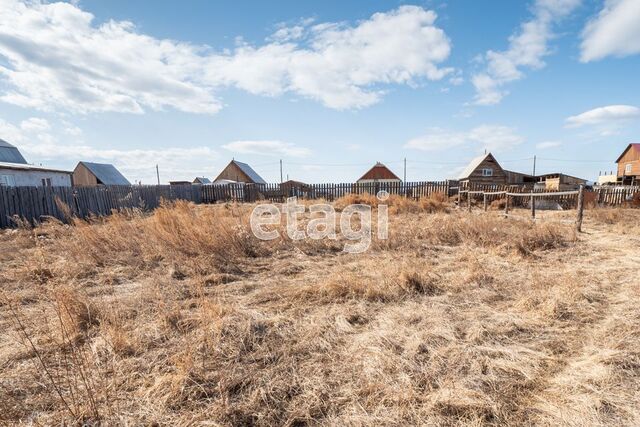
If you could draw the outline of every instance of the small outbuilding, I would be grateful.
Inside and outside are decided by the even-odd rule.
[[[106,164],[87,162],[83,161],[78,163],[73,172],[73,182],[74,186],[86,186],[109,185],[118,185],[131,186],[130,182],[111,164]]]
[[[536,188],[542,188],[547,190],[564,191],[570,191],[578,189],[582,185],[586,185],[587,180],[560,173],[550,173],[536,176],[537,181]]]
[[[309,195],[312,191],[312,187],[307,184],[300,181],[292,180],[288,180],[279,185],[282,191],[287,197],[294,197],[292,196],[300,197],[304,197]]]
[[[68,171],[27,164],[0,162],[0,186],[16,187],[25,186],[39,187],[44,186],[49,187],[53,186],[60,187],[71,187],[72,183],[72,172]]]
[[[357,183],[364,183],[381,182],[385,183],[392,182],[401,182],[400,178],[386,166],[380,162],[377,162],[374,166],[365,173],[361,178],[357,180]]]
[[[28,164],[18,149],[4,140],[0,139],[0,186],[16,187],[25,186],[55,186],[70,187],[72,184],[72,172],[63,170]]]
[[[215,179],[214,183],[233,181],[239,183],[266,184],[266,181],[256,172],[248,164],[234,160],[232,160]]]

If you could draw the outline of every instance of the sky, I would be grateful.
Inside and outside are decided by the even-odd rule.
[[[471,159],[490,150],[505,169],[531,173],[535,156],[537,173],[561,172],[595,181],[600,172],[615,170],[615,160],[628,143],[640,141],[640,0],[367,1],[170,1],[84,0],[68,2],[0,0],[0,138],[17,146],[30,163],[72,170],[80,160],[115,164],[132,183],[155,184],[157,164],[162,183],[202,176],[214,178],[232,158],[249,163],[268,182],[280,182],[280,159],[284,177],[307,182],[354,182],[379,160],[403,179],[405,158],[407,181],[455,179]]]

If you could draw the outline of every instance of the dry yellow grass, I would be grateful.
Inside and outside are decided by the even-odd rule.
[[[636,307],[640,289],[637,273],[640,211],[631,210],[587,211],[585,232],[577,237],[571,225],[553,221],[567,214],[549,215],[540,223],[504,218],[496,212],[481,214],[449,211],[446,199],[430,201],[393,200],[389,241],[374,241],[369,252],[360,255],[341,253],[342,241],[255,241],[246,224],[250,206],[195,206],[182,203],[163,207],[147,217],[136,211],[68,226],[52,223],[36,228],[2,232],[0,259],[0,424],[68,424],[100,422],[105,425],[307,425],[637,425],[640,421],[640,321]]]

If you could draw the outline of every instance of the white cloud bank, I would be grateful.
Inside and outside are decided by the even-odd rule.
[[[471,79],[476,91],[474,101],[475,105],[491,105],[499,103],[508,92],[502,87],[508,83],[524,78],[524,69],[539,69],[545,66],[543,58],[550,54],[549,41],[554,37],[553,30],[555,24],[560,20],[568,15],[579,5],[581,0],[536,0],[533,6],[533,18],[521,25],[519,32],[509,37],[509,46],[507,50],[498,52],[490,50],[481,58],[486,62],[486,69],[482,72],[475,74]]]
[[[416,149],[426,151],[439,151],[462,145],[471,144],[476,145],[479,150],[484,149],[491,151],[503,151],[508,150],[522,143],[525,139],[517,133],[513,128],[497,125],[481,125],[470,130],[462,132],[445,130],[438,128],[432,128],[425,135],[412,139],[405,144],[405,148]]]
[[[58,165],[65,164],[71,169],[75,164],[69,164],[69,159],[111,163],[115,165],[132,182],[141,180],[148,185],[156,182],[155,169],[156,164],[160,166],[161,179],[165,182],[171,179],[192,179],[196,176],[211,176],[215,173],[214,164],[219,157],[216,151],[208,147],[171,147],[151,149],[104,149],[91,146],[79,140],[70,142],[68,137],[59,138],[59,128],[66,134],[69,128],[79,135],[82,133],[80,129],[68,123],[51,124],[45,120],[41,122],[33,118],[23,121],[17,126],[0,119],[0,134],[16,146],[23,154],[28,162],[49,165],[53,163]],[[37,128],[32,126],[35,122],[39,124]],[[42,126],[46,122],[46,129]]]
[[[568,117],[566,120],[566,127],[579,127],[589,125],[614,124],[618,122],[639,118],[640,118],[640,108],[628,105],[611,105],[593,109],[574,116]]]
[[[539,149],[543,150],[558,147],[562,145],[562,142],[558,141],[544,141],[537,144],[536,143],[536,148]]]
[[[32,117],[22,121],[20,125],[21,129],[28,132],[43,131],[50,129],[50,124],[46,119],[40,118]]]
[[[300,147],[292,143],[274,140],[244,140],[242,141],[236,141],[223,145],[222,147],[230,151],[238,153],[247,154],[272,155],[278,155],[294,157],[305,157],[312,153],[308,148]]]
[[[403,6],[385,13],[377,13],[353,26],[341,23],[313,24],[307,20],[291,28],[282,27],[261,46],[241,44],[231,51],[217,52],[208,47],[153,37],[139,32],[131,22],[114,20],[97,25],[92,14],[82,10],[77,4],[14,0],[0,0],[0,81],[8,87],[0,96],[1,101],[47,111],[57,109],[80,113],[112,111],[139,114],[147,110],[162,110],[169,107],[186,112],[214,114],[223,107],[217,93],[225,87],[236,87],[257,95],[276,96],[289,93],[319,101],[328,107],[336,109],[362,108],[380,102],[385,84],[411,84],[420,79],[439,80],[453,70],[438,66],[450,56],[450,42],[443,30],[435,26],[436,13],[416,6]]]
[[[581,61],[586,62],[599,60],[609,56],[621,57],[640,53],[640,0],[606,0],[603,8],[598,15],[587,23],[582,35],[583,40],[581,46]]]

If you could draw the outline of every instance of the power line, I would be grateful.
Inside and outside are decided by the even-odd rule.
[[[283,163],[286,165],[315,166],[370,166],[372,162],[362,163],[322,163],[300,162],[293,162],[287,161]],[[398,160],[396,161],[389,161],[383,162],[386,164],[393,164],[402,163],[404,160]]]
[[[584,160],[568,159],[564,159],[544,158],[538,157],[538,160],[555,161],[561,162],[578,163],[614,163],[609,160]]]

